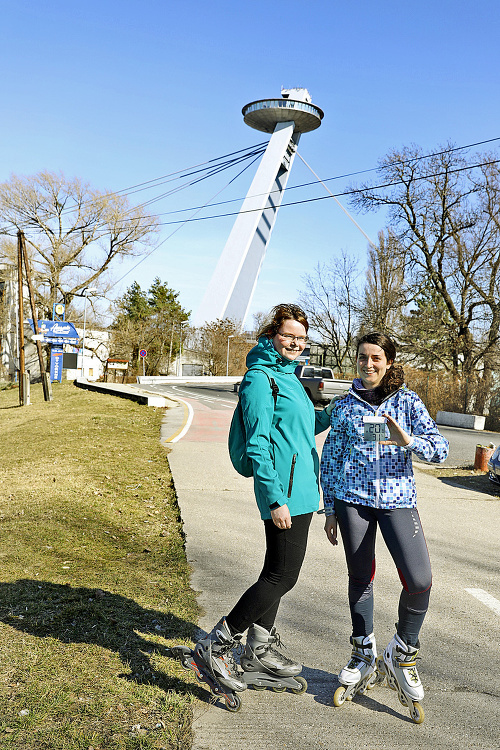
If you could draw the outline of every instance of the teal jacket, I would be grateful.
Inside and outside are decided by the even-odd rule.
[[[246,435],[246,450],[253,463],[255,496],[263,520],[271,518],[270,507],[276,504],[280,506],[287,504],[292,517],[319,510],[319,461],[314,436],[329,427],[329,418],[325,411],[317,413],[295,373],[296,363],[281,356],[267,337],[261,337],[255,347],[249,352],[246,362],[248,370],[243,379],[239,390]],[[279,389],[275,408],[273,395],[269,378],[273,378]]]

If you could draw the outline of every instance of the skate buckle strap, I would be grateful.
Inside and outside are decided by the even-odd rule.
[[[398,659],[398,662],[401,667],[406,668],[416,667],[416,660],[407,661]]]
[[[352,669],[351,665],[354,662],[364,662],[367,664],[372,664],[372,658],[366,655],[360,651],[353,649],[350,662],[348,666]]]

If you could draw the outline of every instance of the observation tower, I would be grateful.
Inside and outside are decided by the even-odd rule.
[[[309,92],[304,87],[281,90],[281,99],[268,99],[251,102],[243,107],[242,112],[245,123],[256,130],[272,134],[256,173],[193,321],[195,327],[217,319],[231,318],[243,325],[251,302],[272,230],[280,207],[301,134],[317,129],[321,124],[324,114],[320,108],[312,104]]]

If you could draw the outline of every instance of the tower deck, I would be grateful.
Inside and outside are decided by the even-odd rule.
[[[266,99],[252,102],[243,107],[242,112],[245,124],[262,132],[273,133],[277,124],[281,122],[288,122],[293,121],[295,125],[294,132],[299,133],[309,132],[318,128],[321,124],[324,114],[320,108],[310,103],[288,99]]]

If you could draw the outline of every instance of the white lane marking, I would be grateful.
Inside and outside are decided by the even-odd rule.
[[[184,426],[180,432],[176,436],[166,442],[173,443],[178,441],[186,434],[190,427],[194,416],[194,411],[192,407],[189,403],[178,397],[176,398],[181,402],[187,407],[188,411],[188,417]]]
[[[481,589],[470,588],[466,588],[466,593],[467,592],[476,598],[495,612],[496,614],[500,616],[500,601],[485,591]]]
[[[235,407],[236,403],[234,400],[224,399],[216,397],[203,395],[194,395],[192,392],[183,390],[177,386],[170,386],[172,389],[181,393],[187,397],[197,400],[203,400],[209,402],[213,401],[224,402],[224,401],[231,404]]]

